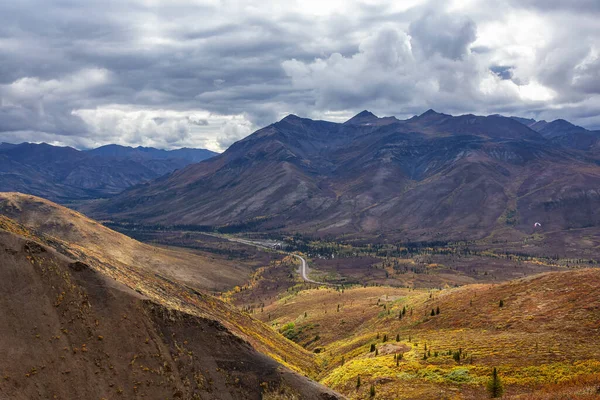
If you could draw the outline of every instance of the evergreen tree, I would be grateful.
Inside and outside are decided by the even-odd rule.
[[[396,342],[399,342],[400,340],[400,336],[398,333],[396,336]]]
[[[435,311],[436,310],[432,309],[430,314],[431,316],[435,316]]]
[[[384,334],[383,338],[383,342],[387,342],[388,339],[387,334]]]
[[[361,385],[361,380],[359,375],[357,378],[356,389],[359,389]]]
[[[499,305],[499,307],[503,307],[504,305],[504,304],[503,300],[500,300]]]
[[[439,315],[440,314],[440,310],[439,305],[436,309],[436,315]]]
[[[504,391],[502,383],[498,375],[496,367],[493,368],[492,376],[487,385],[488,393],[489,393],[491,398],[497,398],[501,397]]]
[[[370,397],[373,397],[371,398],[375,397],[375,387],[376,386],[372,385],[370,387]]]
[[[370,347],[370,352],[374,352],[376,349],[375,344],[371,344]]]
[[[375,356],[378,356],[379,352],[378,354],[378,350],[376,347],[375,352]]]
[[[453,359],[458,363],[460,363],[461,355],[462,354],[458,351],[457,351],[453,353]]]

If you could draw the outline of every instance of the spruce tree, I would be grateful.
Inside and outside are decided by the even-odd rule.
[[[504,305],[504,304],[503,300],[500,300],[499,305],[499,307],[503,307]]]
[[[371,398],[375,397],[375,387],[376,386],[372,385],[370,387],[370,397],[373,397]]]
[[[359,375],[357,378],[356,389],[359,389],[361,385],[361,380]]]
[[[460,363],[461,355],[462,354],[458,351],[457,351],[453,353],[453,359],[458,363]]]
[[[487,385],[488,393],[489,393],[491,398],[497,398],[501,397],[504,391],[502,383],[498,375],[498,373],[496,367],[493,368],[492,376]]]
[[[400,340],[400,336],[398,333],[396,336],[396,342],[399,342]]]
[[[430,314],[431,316],[435,316],[435,311],[436,310],[432,309]]]
[[[440,314],[440,310],[439,305],[436,309],[436,315],[439,315]]]
[[[370,347],[370,352],[374,352],[376,349],[375,344],[371,344]]]

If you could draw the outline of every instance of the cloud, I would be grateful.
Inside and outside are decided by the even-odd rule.
[[[223,123],[221,128],[221,132],[217,139],[218,142],[221,148],[226,148],[235,142],[243,138],[251,133],[253,126],[249,122],[242,119],[234,119]]]
[[[560,11],[583,12],[600,12],[600,3],[595,0],[574,0],[570,1],[556,0],[519,0],[518,4],[515,0],[514,4],[535,9],[542,11]]]
[[[381,114],[407,116],[431,107],[445,112],[508,113],[530,116],[561,117],[586,126],[598,126],[599,76],[600,27],[597,23],[598,1],[588,0],[570,2],[533,0],[465,1],[416,0],[392,3],[382,0],[353,0],[332,2],[291,0],[287,2],[249,0],[242,3],[231,0],[173,1],[117,0],[27,0],[0,3],[0,134],[0,140],[31,140],[78,146],[92,146],[112,142],[163,147],[208,147],[220,151],[237,139],[290,113],[318,118],[346,116],[366,108]]]
[[[423,16],[411,23],[409,30],[411,41],[416,49],[422,52],[425,58],[428,58],[438,54],[446,58],[457,60],[463,59],[467,54],[470,46],[477,38],[476,31],[476,24],[469,17],[462,15],[443,14],[435,12],[427,12]]]

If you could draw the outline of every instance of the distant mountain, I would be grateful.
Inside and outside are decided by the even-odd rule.
[[[39,144],[26,143],[16,144],[1,143],[0,148],[0,191],[17,191],[36,195],[60,202],[111,196],[118,193],[131,186],[154,179],[195,162],[208,158],[216,154],[210,151],[201,149],[184,149],[169,151],[147,148],[139,148],[135,149],[116,145],[111,145],[88,151],[80,151],[73,148],[53,146],[45,143]]]
[[[527,119],[516,117],[511,117],[515,120],[525,125],[539,133],[545,138],[563,147],[580,150],[589,150],[596,146],[600,143],[600,131],[591,131],[562,119],[555,120],[551,122],[541,121],[537,121],[533,119]]]
[[[404,121],[388,118],[383,119],[364,111],[343,124],[312,120],[291,115],[258,131],[234,144],[224,153],[123,193],[86,210],[99,218],[117,219],[144,224],[228,226],[256,230],[272,229],[321,235],[379,235],[417,240],[480,238],[499,230],[530,233],[535,222],[554,230],[600,225],[600,216],[596,211],[600,205],[600,168],[594,157],[562,146],[514,119],[500,116],[448,115],[431,110]]]
[[[156,160],[173,159],[180,159],[189,161],[191,163],[195,163],[217,155],[218,153],[205,149],[185,148],[173,150],[165,150],[140,146],[135,148],[113,144],[110,144],[86,151],[90,154],[97,156],[136,159],[152,159]]]

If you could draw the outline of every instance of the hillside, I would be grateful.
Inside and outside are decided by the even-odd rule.
[[[508,238],[531,232],[534,223],[539,221],[547,232],[586,227],[598,227],[600,220],[594,211],[600,204],[597,188],[600,183],[600,168],[592,155],[558,145],[522,123],[502,116],[483,116],[465,115],[456,117],[431,111],[402,122],[390,116],[383,119],[365,111],[343,124],[311,120],[291,115],[237,142],[222,154],[121,194],[83,210],[98,219],[162,225],[233,226],[248,230],[273,230],[339,236],[376,237],[382,234],[399,240],[453,240],[482,238],[500,230]]]
[[[219,322],[185,313],[163,306],[104,276],[82,262],[76,262],[30,240],[3,230],[0,234],[0,283],[3,295],[0,301],[3,312],[2,336],[0,396],[13,399],[132,398],[177,398],[262,399],[265,394],[283,391],[307,398],[336,398],[331,392],[301,376],[292,372],[253,349],[249,343],[234,335]]]
[[[32,194],[64,203],[75,200],[88,199],[112,196],[131,186],[151,180],[191,164],[213,156],[217,153],[202,149],[183,149],[168,151],[150,148],[133,148],[115,145],[111,145],[87,151],[81,151],[68,147],[61,147],[44,144],[21,143],[16,145],[4,144],[0,147],[0,191],[15,191]]]
[[[1,215],[0,222],[1,263],[0,280],[5,295],[1,299],[5,322],[2,329],[3,347],[0,363],[4,378],[0,384],[0,393],[13,398],[74,398],[88,398],[92,396],[134,398],[145,396],[152,398],[214,398],[225,399],[270,398],[264,393],[282,391],[301,398],[336,398],[335,394],[278,364],[274,359],[304,374],[315,375],[319,370],[314,356],[290,342],[247,314],[213,297],[161,274],[153,265],[142,266],[126,262],[113,253],[105,256],[93,243],[74,243],[37,230]],[[95,234],[92,230],[84,232],[80,226],[88,221],[81,222],[73,212],[39,223],[39,229],[59,229],[63,226],[73,226],[81,234]],[[48,202],[21,195],[4,195],[12,200],[12,206],[33,207],[33,200],[49,206]],[[29,209],[21,212],[26,225],[40,217]],[[127,243],[120,251],[127,253]]]
[[[600,352],[596,343],[600,328],[600,268],[574,271],[547,273],[495,285],[484,284],[430,291],[383,287],[369,287],[304,289],[298,286],[269,301],[257,316],[294,341],[318,353],[325,370],[321,375],[321,382],[353,399],[366,398],[372,383],[379,399],[487,399],[485,388],[492,366],[499,369],[509,398],[577,398],[586,399],[597,398],[596,387],[600,385]],[[550,388],[557,390],[557,397],[552,397]],[[358,375],[362,386],[356,389]],[[378,353],[370,351],[373,343]],[[398,353],[403,357],[396,362]]]
[[[83,251],[89,256],[104,260],[110,264],[125,264],[132,267],[156,272],[199,289],[214,291],[228,290],[245,282],[258,264],[230,260],[225,256],[196,254],[177,249],[160,248],[144,244],[111,230],[79,213],[40,198],[16,193],[0,193],[0,213],[35,231],[39,232],[55,241],[71,248]]]

